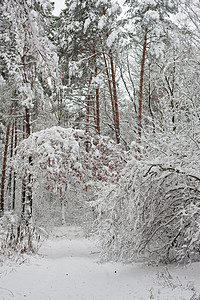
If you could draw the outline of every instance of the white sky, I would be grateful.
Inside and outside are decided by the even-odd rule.
[[[54,13],[56,15],[60,15],[58,14],[62,11],[61,10],[65,8],[65,0],[53,0],[54,4],[55,2],[54,8],[55,6]]]
[[[54,7],[55,5],[54,14],[56,15],[60,15],[58,14],[62,11],[61,10],[65,8],[65,0],[53,0],[54,4],[55,3]],[[119,3],[123,4],[125,0],[118,0]]]

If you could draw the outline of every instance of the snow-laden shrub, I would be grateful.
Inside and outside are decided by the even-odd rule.
[[[24,254],[35,254],[38,250],[41,245],[42,241],[47,237],[47,235],[44,230],[31,226],[32,225],[27,226],[21,222],[19,217],[7,211],[1,219],[0,217],[0,262],[3,262],[5,259],[18,260],[22,258]]]
[[[69,128],[62,128],[57,126],[52,128],[33,133],[18,146],[16,155],[12,163],[19,178],[22,180],[31,176],[31,182],[28,184],[32,191],[34,211],[38,214],[38,219],[42,219],[41,215],[44,209],[46,217],[49,211],[48,206],[50,207],[53,213],[60,209],[61,204],[63,208],[62,220],[67,222],[70,219],[65,211],[70,209],[71,215],[76,211],[78,219],[83,221],[83,215],[87,218],[88,212],[91,208],[88,202],[95,199],[102,185],[106,185],[110,182],[118,182],[120,170],[125,166],[125,155],[119,146],[111,138]],[[57,216],[51,214],[51,219]],[[71,203],[74,203],[73,208]],[[44,222],[47,223],[45,218]]]
[[[142,259],[157,263],[162,262],[168,263],[173,261],[186,262],[200,259],[200,178],[199,174],[200,160],[200,153],[194,150],[193,145],[182,144],[174,139],[173,142],[167,144],[163,142],[163,152],[156,151],[155,157],[151,160],[146,156],[141,160],[132,159],[132,161],[128,162],[122,173],[120,182],[103,191],[96,205],[99,214],[98,225],[98,229],[102,247],[102,258],[108,260],[120,260],[126,262],[131,262],[138,259]],[[191,159],[191,153],[195,154]],[[183,138],[179,140],[183,143]]]
[[[82,183],[86,185],[90,183],[97,183],[101,181],[107,181],[108,177],[112,181],[118,180],[119,172],[125,164],[124,153],[118,145],[113,140],[108,137],[101,136],[70,128],[65,129],[57,126],[52,128],[33,133],[29,138],[24,140],[17,148],[17,154],[13,161],[15,169],[22,178],[26,175],[32,174],[32,181],[36,182],[38,178],[42,175],[46,188],[54,190],[61,189],[78,184]]]

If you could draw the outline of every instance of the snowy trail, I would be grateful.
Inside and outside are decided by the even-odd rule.
[[[12,267],[5,266],[0,269],[0,300],[7,300],[14,299],[19,300],[23,299],[32,300],[122,300],[158,299],[162,300],[173,299],[181,300],[198,299],[193,297],[195,293],[194,288],[197,290],[200,285],[199,270],[200,264],[194,264],[190,267],[185,269],[173,267],[168,268],[170,276],[164,267],[148,267],[142,264],[124,265],[117,263],[111,263],[99,264],[98,253],[93,241],[82,238],[81,228],[71,227],[62,227],[57,229],[53,237],[44,243],[39,253],[39,257],[31,258],[30,262],[16,267]],[[156,273],[160,275],[160,279],[158,280]]]

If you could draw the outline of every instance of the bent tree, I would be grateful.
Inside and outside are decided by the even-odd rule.
[[[62,203],[62,222],[65,223],[64,212],[65,204],[68,200],[68,192],[73,191],[74,188],[81,191],[81,194],[87,193],[86,201],[96,200],[97,192],[102,187],[118,181],[120,171],[126,163],[124,151],[110,138],[89,133],[81,130],[77,130],[70,128],[66,129],[59,127],[51,127],[53,128],[44,130],[31,134],[28,138],[23,140],[18,147],[16,155],[13,161],[14,168],[18,173],[19,179],[23,180],[25,174],[32,174],[32,179],[30,185],[32,192],[33,200],[33,206],[44,197],[44,201],[48,201],[48,195],[52,196]],[[41,188],[47,192],[41,193]],[[29,161],[30,155],[32,158],[32,162]],[[88,149],[85,148],[88,143]],[[77,199],[77,202],[81,200]]]

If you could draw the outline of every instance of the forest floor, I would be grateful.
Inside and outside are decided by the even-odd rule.
[[[5,263],[0,269],[0,300],[8,300],[12,299],[19,300],[23,299],[32,300],[134,300],[132,299],[141,300],[155,299],[164,300],[200,300],[200,263],[195,263],[184,267],[175,265],[154,267],[145,265],[141,263],[124,265],[120,263],[100,263],[98,249],[93,239],[84,239],[81,229],[76,227],[58,227],[49,239],[43,243],[38,255],[30,258],[20,265]]]

